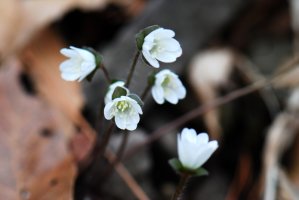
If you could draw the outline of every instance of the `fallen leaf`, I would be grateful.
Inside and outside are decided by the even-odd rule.
[[[73,154],[69,147],[69,142],[75,132],[72,122],[57,110],[51,107],[36,96],[27,94],[20,81],[21,67],[19,63],[14,60],[2,66],[0,73],[0,153],[1,170],[0,171],[0,199],[11,200],[21,200],[25,199],[34,200],[69,200],[73,199],[73,187],[77,169]]]
[[[37,33],[52,22],[62,17],[65,13],[75,8],[87,10],[91,10],[103,8],[105,6],[109,3],[117,3],[121,5],[127,5],[133,1],[129,0],[125,0],[121,1],[113,0],[62,0],[41,0],[43,1],[29,0],[22,1],[16,0],[1,0],[0,5],[0,57],[6,57],[13,54],[17,52],[27,44],[36,33]]]

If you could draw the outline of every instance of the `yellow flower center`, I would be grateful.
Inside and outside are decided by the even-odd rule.
[[[123,112],[130,108],[132,106],[126,101],[119,101],[116,106],[118,110],[118,111]]]

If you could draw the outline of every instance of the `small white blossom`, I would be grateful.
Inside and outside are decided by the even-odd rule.
[[[155,82],[151,90],[154,100],[159,104],[163,104],[165,100],[173,104],[177,104],[179,99],[181,99],[185,98],[186,94],[186,90],[182,83],[176,74],[167,69],[161,71],[155,75]]]
[[[158,60],[165,63],[171,63],[175,61],[176,61],[177,57],[181,56],[182,52],[181,46],[180,45],[178,41],[173,38],[175,35],[174,31],[167,29],[162,28],[158,28],[150,33],[144,38],[144,42],[142,46],[142,54],[149,64],[156,68],[159,68],[159,64]]]
[[[140,118],[139,114],[142,114],[142,110],[139,104],[133,99],[127,96],[121,96],[121,97],[113,99],[113,100],[107,103],[104,109],[104,115],[107,120],[109,120],[113,118],[114,117],[115,118],[115,122],[117,127],[123,130],[126,129],[131,131],[136,129],[138,124],[140,120]]]
[[[193,129],[184,128],[181,134],[182,135],[178,134],[178,151],[179,159],[183,166],[186,168],[193,170],[197,169],[203,165],[210,157],[218,147],[218,142],[216,141],[210,141],[209,143],[209,138],[207,134],[206,133],[202,133],[197,135],[196,131]]]
[[[112,96],[114,91],[116,87],[121,87],[127,90],[127,93],[129,93],[128,89],[124,87],[125,83],[126,82],[121,81],[117,81],[115,82],[109,86],[108,90],[105,96],[105,100],[104,98],[105,104],[106,104],[111,101],[112,101]]]
[[[77,80],[80,81],[82,80],[92,72],[96,67],[96,59],[94,55],[95,54],[93,54],[87,50],[78,48],[72,46],[68,49],[69,48],[64,48],[60,50],[61,54],[62,54],[67,57],[69,57],[69,59],[61,63],[60,66],[61,75],[62,79],[66,80],[67,81],[73,81]]]

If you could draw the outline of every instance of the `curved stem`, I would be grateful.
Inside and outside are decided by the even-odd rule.
[[[125,85],[125,87],[129,88],[129,84],[130,85],[133,74],[134,73],[138,58],[140,54],[140,51],[137,50],[133,59],[133,61],[131,65],[130,69]]]
[[[176,190],[172,198],[172,200],[179,200],[181,196],[187,182],[190,176],[189,174],[185,173],[183,174],[182,174],[178,185],[177,186]]]

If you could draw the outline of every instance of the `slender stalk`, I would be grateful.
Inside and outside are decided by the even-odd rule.
[[[124,137],[123,135],[121,143],[117,151],[116,155],[116,159],[113,163],[113,166],[117,165],[120,161],[122,158],[124,154],[125,148],[128,141],[129,135],[129,133],[127,129],[124,133]],[[143,102],[146,97],[151,87],[148,83],[147,85],[143,92],[141,96],[141,99]],[[108,168],[111,169],[113,168]],[[107,174],[109,174],[108,172]]]
[[[102,64],[100,67],[102,70],[104,74],[104,76],[106,80],[109,84],[111,83],[111,79],[107,70],[105,66]]]
[[[136,199],[143,200],[150,200],[150,199],[129,172],[124,166],[122,163],[117,164],[119,165],[114,166],[114,167],[116,171],[120,176],[136,197]],[[105,155],[109,162],[113,162],[116,159],[114,154],[108,149],[108,150],[105,154]]]
[[[141,52],[137,50],[133,59],[133,61],[131,65],[130,69],[125,85],[125,87],[129,88],[133,74],[134,73],[138,58],[139,58],[140,53]]]
[[[107,166],[103,174],[102,181],[106,180],[111,174],[113,170],[120,162],[124,154],[125,149],[129,136],[129,132],[127,129],[123,134],[125,135],[122,138],[121,144],[120,145],[117,150],[116,155],[112,161],[111,159],[110,165],[112,166]]]
[[[117,163],[121,160],[125,150],[126,145],[128,141],[129,136],[129,132],[127,129],[123,134],[125,135],[122,137],[122,141],[116,153],[116,159],[113,163],[113,165],[119,164]]]
[[[189,174],[185,173],[183,174],[182,174],[178,185],[177,186],[174,194],[172,198],[172,200],[179,200],[181,198],[182,194],[183,191],[188,180],[190,176]]]
[[[102,139],[102,142],[100,144],[99,149],[97,153],[97,155],[101,156],[102,155],[103,155],[108,144],[110,138],[112,134],[113,130],[115,126],[113,122],[111,122],[108,127],[107,130],[104,135]]]

